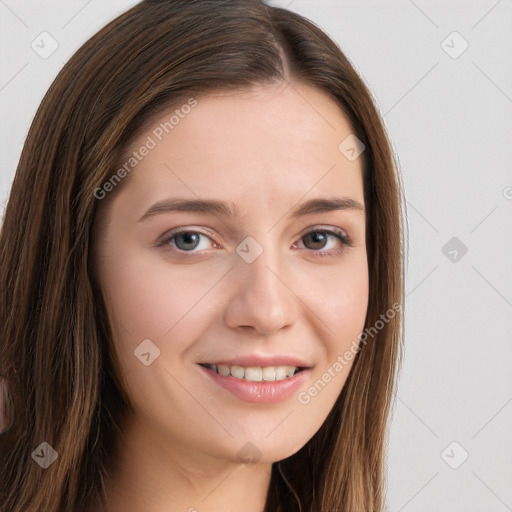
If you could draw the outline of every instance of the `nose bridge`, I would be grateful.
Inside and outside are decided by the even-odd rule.
[[[261,254],[251,263],[245,262],[238,262],[241,268],[240,273],[242,277],[242,281],[245,285],[246,290],[252,294],[264,296],[269,300],[274,296],[282,292],[283,283],[275,276],[279,273],[278,269],[282,266],[278,262],[276,256],[277,250],[270,248],[270,244],[266,244],[266,246]]]
[[[238,251],[245,250],[246,252],[239,252],[239,257],[236,261],[235,277],[236,283],[226,311],[226,321],[230,327],[253,327],[261,333],[268,334],[294,322],[298,316],[298,309],[295,296],[286,284],[284,273],[280,269],[284,268],[279,248],[272,244],[272,237],[265,237],[265,243],[260,245],[259,254],[252,261],[244,256],[257,248],[252,241],[246,239],[247,245],[242,242]]]

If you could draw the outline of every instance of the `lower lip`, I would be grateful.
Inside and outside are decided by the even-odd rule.
[[[251,381],[230,376],[225,377],[201,365],[197,365],[218,385],[244,401],[256,403],[275,403],[285,401],[294,395],[300,388],[311,371],[308,369],[303,369],[293,376],[279,381]]]

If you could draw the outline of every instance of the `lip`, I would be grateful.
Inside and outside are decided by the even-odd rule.
[[[236,378],[232,376],[225,377],[206,367],[198,364],[201,371],[217,385],[228,391],[235,396],[247,402],[258,403],[275,403],[285,401],[294,396],[310,375],[310,369],[304,369],[300,371],[293,376],[279,381],[250,381],[243,379]],[[294,363],[289,366],[299,366]],[[273,366],[271,363],[266,366]]]
[[[207,364],[218,365],[220,364],[229,366],[236,365],[245,367],[254,366],[264,367],[275,366],[293,366],[307,369],[312,367],[303,360],[295,356],[285,355],[273,355],[253,354],[255,355],[242,356],[238,356],[234,358],[221,360],[200,362],[199,364]]]

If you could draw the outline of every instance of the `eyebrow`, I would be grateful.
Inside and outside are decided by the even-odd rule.
[[[196,199],[170,198],[158,202],[149,208],[139,220],[139,222],[143,222],[156,215],[178,211],[183,212],[192,212],[214,214],[220,215],[225,217],[236,218],[240,217],[240,212],[236,204],[230,201],[224,201],[213,199]],[[355,200],[345,197],[332,197],[330,198],[318,198],[309,200],[299,205],[292,210],[291,217],[294,218],[313,214],[347,210],[352,211],[364,212],[365,209],[362,204]]]

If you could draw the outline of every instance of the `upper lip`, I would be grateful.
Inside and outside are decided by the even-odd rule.
[[[256,366],[260,367],[279,366],[292,366],[300,368],[310,368],[311,366],[299,357],[288,355],[248,355],[246,356],[239,356],[228,359],[221,359],[202,362],[198,364],[224,365],[231,366],[236,365],[246,367]]]

